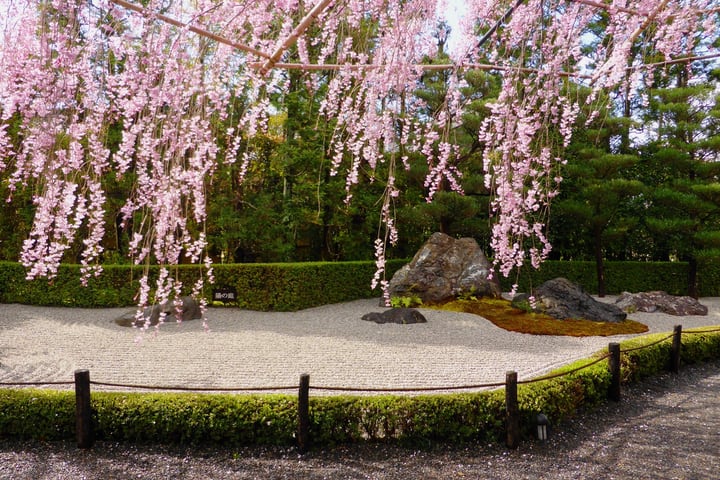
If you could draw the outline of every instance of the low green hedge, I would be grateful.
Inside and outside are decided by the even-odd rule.
[[[294,445],[297,426],[297,398],[289,395],[221,395],[165,393],[123,393],[93,392],[91,401],[97,438],[123,442],[234,445]],[[390,441],[415,446],[427,446],[438,443],[492,442],[504,438],[504,390],[474,393],[409,396],[354,396],[310,397],[310,435],[314,446],[329,446],[367,441]],[[535,414],[543,412],[555,425],[570,418],[580,409],[606,400],[610,383],[607,361],[603,360],[580,370],[556,378],[518,385],[518,399],[525,435],[530,437]],[[24,389],[16,390],[1,389],[0,394],[0,438],[70,439],[74,438],[74,392]],[[655,343],[669,334],[640,337],[623,342],[621,369],[624,383],[631,382],[665,370],[669,362],[671,339]],[[681,361],[685,364],[720,359],[720,332],[704,333],[684,332],[682,339]],[[606,352],[599,352],[592,359],[580,361],[557,370],[552,374],[569,372],[591,363]]]
[[[286,445],[292,443],[297,422],[297,399],[288,395],[226,395],[153,393],[149,394],[97,393],[92,396],[91,406],[96,417],[96,437],[102,439],[143,443],[212,444],[236,446],[249,445]]]
[[[210,299],[214,287],[234,287],[239,295],[237,306],[258,311],[293,311],[322,305],[380,296],[380,291],[369,288],[375,271],[374,261],[359,262],[321,262],[270,264],[226,264],[214,266],[216,285],[207,285],[204,294]],[[79,278],[80,267],[76,265],[61,265],[57,277],[49,282],[45,279],[25,280],[26,271],[19,263],[0,262],[0,303],[17,303],[74,307],[117,307],[134,305],[142,268],[126,265],[107,265],[100,277],[91,279],[87,287],[81,286]],[[687,264],[680,262],[606,262],[607,293],[612,294],[657,290],[664,290],[672,294],[684,294],[686,290]],[[527,291],[549,279],[563,277],[580,284],[589,292],[597,291],[595,264],[591,262],[570,262],[548,261],[538,270],[524,268],[518,276],[500,279],[503,290],[510,291],[513,283],[518,283],[520,291]],[[720,296],[720,262],[707,261],[702,264],[699,276],[700,292],[702,296]],[[174,274],[187,286],[193,285],[202,272],[201,266],[182,265],[172,269]],[[390,260],[387,265],[387,279],[391,277],[408,260]],[[157,267],[150,267],[151,286],[158,271]]]
[[[615,261],[605,263],[606,293],[611,294],[619,294],[625,291],[636,292],[662,290],[674,295],[684,295],[687,291],[688,264],[683,262],[625,262]],[[582,286],[587,291],[593,293],[598,291],[595,261],[546,261],[537,270],[530,267],[522,269],[518,275],[500,279],[504,291],[510,291],[514,283],[518,283],[518,291],[526,292],[552,278],[563,277]],[[702,296],[717,296],[719,284],[709,279],[716,278],[714,269],[709,265],[701,273],[701,279],[710,280],[702,282]]]
[[[56,440],[73,438],[75,434],[75,392],[48,390],[24,389],[20,390],[0,389],[0,437],[24,439],[30,438],[44,440]]]
[[[634,293],[646,291],[661,290],[673,295],[687,295],[688,273],[688,264],[684,262],[646,262],[610,261],[605,263],[606,293],[611,294],[619,294],[625,291]],[[597,277],[595,261],[545,261],[538,270],[528,267],[522,269],[518,275],[514,274],[507,278],[501,277],[500,282],[504,291],[511,291],[513,283],[518,285],[518,291],[526,292],[552,278],[563,277],[583,286],[585,290],[592,293],[597,292]],[[701,296],[709,297],[720,296],[720,259],[708,258],[700,261],[698,276],[698,288]]]
[[[445,395],[397,396],[392,395],[367,397],[349,396],[311,398],[310,409],[311,421],[310,434],[313,444],[322,446],[373,441],[393,441],[412,446],[426,446],[439,443],[493,442],[501,438],[504,427],[504,393],[499,391]]]
[[[297,427],[297,398],[289,395],[226,395],[171,393],[128,393],[94,392],[91,401],[96,439],[137,443],[241,446],[254,445],[294,445]],[[492,392],[452,395],[430,395],[414,397],[392,396],[359,397],[355,396],[313,397],[310,403],[310,434],[314,445],[329,446],[366,441],[396,441],[409,445],[426,445],[434,443],[456,443],[472,441],[495,441],[502,435],[504,399],[501,392]],[[0,437],[51,440],[74,439],[75,421],[74,392],[24,389],[20,390],[0,390]]]
[[[670,360],[670,355],[673,339],[664,339],[670,334],[663,333],[649,335],[628,340],[621,344],[621,349],[633,349],[622,354],[621,372],[624,382],[634,382],[646,377],[654,375],[668,368]],[[700,333],[693,333],[694,330],[699,332],[716,329],[720,327],[709,327],[705,329],[692,329],[682,333],[681,363],[690,364],[709,361],[720,358],[720,332]],[[646,345],[656,342],[662,339],[666,340],[647,348],[635,349]]]
[[[582,360],[554,371],[550,375],[571,372],[566,375],[551,379],[532,383],[519,385],[518,392],[518,403],[521,414],[521,425],[526,436],[532,435],[531,429],[534,425],[535,416],[539,413],[543,413],[555,424],[571,418],[580,407],[591,407],[606,400],[611,380],[611,375],[606,360],[596,363],[576,372],[572,372],[593,362]],[[595,357],[603,354],[599,353]]]
[[[227,264],[214,266],[215,285],[206,285],[205,297],[211,298],[213,287],[232,287],[236,289],[239,297],[236,305],[242,308],[263,311],[293,311],[318,306],[380,296],[380,291],[371,289],[371,280],[375,272],[375,262],[318,262],[278,264]],[[26,272],[21,264],[9,262],[0,262],[0,303],[16,303],[55,306],[78,307],[117,307],[134,305],[143,268],[126,265],[106,265],[101,276],[90,279],[87,288],[80,284],[80,265],[60,265],[57,277],[49,281],[45,279],[25,280]],[[203,269],[195,265],[182,265],[173,268],[173,274],[187,286],[193,285]],[[386,266],[389,277],[406,262],[406,260],[390,260]],[[159,268],[151,267],[149,273],[151,286],[156,276]]]

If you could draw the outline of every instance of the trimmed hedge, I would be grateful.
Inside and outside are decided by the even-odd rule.
[[[91,279],[85,288],[80,283],[80,265],[61,265],[56,278],[50,280],[46,279],[26,280],[26,270],[20,263],[0,262],[0,303],[14,303],[71,307],[114,307],[127,306],[135,304],[134,298],[137,293],[139,285],[138,280],[142,274],[139,267],[104,265],[104,272],[100,277]]]
[[[322,446],[373,441],[393,441],[412,446],[426,446],[439,443],[495,442],[501,438],[504,430],[504,394],[500,391],[446,395],[396,396],[392,395],[367,397],[348,396],[311,398],[310,407],[311,424],[310,434],[313,444]]]
[[[370,289],[371,280],[375,272],[375,262],[319,262],[272,264],[225,264],[213,266],[217,287],[234,287],[238,293],[239,299],[235,305],[243,308],[262,311],[293,311],[317,306],[380,296],[379,291]],[[82,286],[79,279],[80,265],[61,265],[57,277],[49,282],[45,279],[25,280],[26,270],[18,263],[0,262],[0,303],[16,303],[74,307],[115,307],[135,305],[135,297],[142,271],[140,267],[125,265],[108,265],[100,277],[91,279],[87,287]],[[687,264],[680,262],[606,262],[607,293],[612,294],[657,290],[663,290],[675,295],[686,294]],[[531,268],[523,269],[518,277],[500,279],[503,290],[508,292],[517,281],[520,291],[527,291],[549,279],[564,277],[583,286],[588,293],[597,291],[595,264],[591,262],[573,262],[547,261],[538,271]],[[720,296],[720,262],[709,261],[702,263],[699,278],[701,296]],[[195,265],[182,265],[173,268],[173,273],[187,286],[193,285],[203,269]],[[392,260],[386,265],[388,279],[408,260]],[[151,286],[158,271],[158,267],[150,267]],[[207,285],[204,294],[210,299],[213,286]]]
[[[223,264],[214,266],[216,285],[206,285],[205,296],[210,299],[213,287],[234,287],[238,293],[239,299],[235,306],[260,311],[293,311],[318,306],[380,296],[379,291],[370,289],[371,280],[375,272],[375,262],[321,262],[270,264]],[[141,267],[125,265],[108,265],[100,277],[91,279],[87,287],[82,286],[79,279],[80,265],[61,265],[57,277],[49,282],[45,279],[25,280],[26,270],[18,263],[0,262],[0,303],[15,303],[75,307],[121,307],[135,305],[135,297],[142,271]],[[664,290],[673,295],[686,294],[687,264],[680,262],[606,262],[607,293],[612,294],[657,290]],[[518,277],[501,278],[502,289],[508,292],[517,281],[520,291],[527,291],[549,279],[564,277],[583,286],[587,292],[597,292],[595,264],[591,262],[547,261],[538,271],[531,268],[523,269]],[[705,261],[698,276],[701,296],[720,296],[720,261]],[[193,285],[203,270],[197,265],[182,265],[173,268],[173,273],[187,286]],[[408,260],[390,260],[386,266],[388,279]],[[158,271],[158,267],[150,267],[151,286]]]
[[[90,401],[94,412],[96,439],[122,442],[217,445],[294,445],[297,425],[297,398],[287,395],[235,395],[152,393],[122,393],[94,392]],[[310,434],[313,445],[318,447],[369,441],[390,441],[415,446],[427,446],[437,443],[493,442],[504,438],[504,391],[496,390],[490,392],[412,396],[358,396],[312,397],[310,401]],[[519,385],[518,398],[525,436],[531,437],[535,414],[544,412],[555,425],[573,416],[579,408],[595,405],[607,398],[610,376],[605,360],[562,377]],[[0,389],[0,437],[52,440],[74,438],[74,393],[66,391]],[[623,381],[627,383],[665,370],[669,363],[671,339],[653,344],[669,334],[656,334],[628,340],[621,344]],[[681,361],[687,364],[720,359],[720,332],[706,333],[684,332],[682,339]],[[557,370],[552,374],[572,371],[591,362],[583,360]],[[591,361],[606,353],[599,352]],[[626,350],[647,346],[638,350]]]
[[[0,389],[0,437],[24,439],[55,440],[74,438],[75,433],[75,393],[67,391],[43,390],[28,389],[16,390]]]
[[[672,295],[687,295],[688,271],[687,262],[644,262],[612,261],[605,263],[606,290],[608,294],[619,294],[625,291],[634,293],[646,291],[662,290]],[[518,291],[526,292],[553,278],[562,277],[579,284],[587,291],[592,293],[597,292],[597,277],[595,261],[545,261],[538,270],[528,267],[522,269],[519,275],[508,278],[500,277],[501,285],[504,291],[510,291],[514,283],[518,283]],[[699,264],[698,283],[700,295],[707,297],[720,296],[720,259],[705,259]]]
[[[624,381],[633,382],[654,375],[668,368],[672,343],[672,339],[667,339],[649,348],[644,348],[623,353],[621,364],[621,373]],[[693,333],[692,329],[682,333],[681,363],[690,364],[720,359],[720,332],[704,333]],[[670,335],[661,333],[649,335],[625,341],[621,345],[621,349],[634,349],[660,340]],[[710,330],[714,328],[694,329],[697,331]]]
[[[206,285],[205,297],[210,298],[214,287],[233,287],[237,290],[239,299],[235,305],[243,308],[262,311],[293,311],[323,305],[380,296],[379,292],[370,288],[372,278],[375,272],[375,263],[369,262],[319,262],[276,264],[226,264],[214,266],[215,285]],[[142,267],[122,265],[104,266],[104,273],[99,277],[90,279],[87,288],[80,284],[80,265],[60,265],[57,277],[49,281],[45,279],[25,280],[26,272],[20,263],[0,262],[0,303],[13,303],[73,307],[117,307],[134,305],[142,271]],[[196,265],[181,265],[173,268],[173,273],[187,286],[193,285],[203,269]],[[406,260],[390,260],[386,266],[389,277],[406,262]],[[156,277],[159,268],[150,267],[150,286]]]
[[[684,295],[687,291],[687,285],[688,265],[683,262],[605,262],[606,290],[608,294],[619,294],[624,291],[635,292],[658,290],[663,290],[673,295]],[[588,292],[597,292],[597,276],[595,262],[589,261],[548,261],[543,263],[539,269],[526,268],[521,271],[519,277],[501,278],[501,284],[504,291],[511,291],[513,282],[518,284],[518,291],[527,292],[548,280],[559,277],[563,277],[582,286]],[[705,282],[705,289],[702,293],[703,296],[714,296],[718,294],[718,285],[711,282]],[[712,276],[715,271],[709,268],[702,271],[703,279],[708,275]]]
[[[234,446],[253,445],[287,445],[292,443],[297,422],[297,399],[288,395],[226,395],[153,393],[149,394],[104,393],[93,393],[91,406],[96,416],[96,438],[139,443],[210,444]]]

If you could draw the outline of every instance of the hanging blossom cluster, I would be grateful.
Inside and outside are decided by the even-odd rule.
[[[3,124],[0,130],[0,166],[6,169],[11,161],[15,168],[9,178],[9,187],[11,191],[34,180],[35,223],[23,247],[21,261],[29,270],[28,276],[55,276],[60,261],[81,227],[85,225],[88,231],[81,261],[86,276],[101,271],[96,261],[101,250],[100,241],[104,233],[103,218],[105,195],[101,186],[101,178],[107,167],[107,150],[99,134],[105,113],[105,106],[96,104],[99,84],[82,79],[93,75],[85,67],[91,60],[91,53],[76,41],[81,27],[85,22],[84,12],[74,9],[62,14],[67,6],[60,1],[39,8],[12,2],[6,6],[0,54],[0,113]],[[9,137],[8,124],[15,114],[21,115],[22,143],[15,146]],[[92,32],[86,31],[88,40],[92,40]]]
[[[592,103],[598,90],[640,83],[650,69],[642,67],[643,57],[632,54],[641,33],[647,48],[656,49],[668,58],[690,55],[703,39],[716,38],[718,25],[717,10],[710,1],[671,2],[664,0],[646,0],[624,2],[622,7],[610,5],[602,12],[597,5],[560,1],[531,0],[517,5],[495,34],[495,39],[482,51],[463,51],[472,58],[490,58],[504,71],[502,93],[491,106],[491,114],[483,123],[480,134],[484,147],[486,185],[495,194],[490,208],[495,219],[491,244],[495,264],[505,277],[528,261],[536,268],[548,255],[551,247],[545,234],[548,208],[561,183],[562,151],[569,143],[581,106],[568,83],[577,72],[576,66],[583,64],[583,35],[589,23],[599,19],[599,13],[607,14],[608,24],[606,35],[610,41],[602,43],[594,57],[595,65],[585,64],[586,69],[594,68],[589,85],[594,90],[586,102]],[[489,5],[478,2],[470,7],[472,18],[487,18]]]
[[[434,34],[445,0],[236,0],[140,1],[130,0],[14,0],[0,4],[0,168],[7,173],[10,190],[31,187],[36,210],[34,224],[21,256],[29,277],[53,276],[71,246],[81,241],[84,279],[99,274],[107,194],[102,180],[110,173],[133,182],[133,191],[122,209],[123,226],[132,232],[131,255],[136,263],[162,266],[155,282],[143,277],[137,303],[164,302],[188,288],[198,295],[204,279],[191,286],[182,285],[169,268],[183,261],[204,262],[212,279],[211,263],[205,252],[205,187],[211,180],[218,162],[241,162],[242,173],[254,158],[242,145],[263,128],[272,112],[269,97],[287,89],[285,68],[303,68],[308,85],[326,90],[321,112],[336,125],[328,150],[334,173],[345,176],[348,202],[356,185],[365,177],[386,184],[376,251],[376,284],[384,285],[385,245],[399,241],[392,206],[400,193],[393,172],[420,156],[428,163],[427,196],[430,201],[439,189],[462,190],[452,129],[461,122],[464,109],[462,71],[488,61],[503,77],[503,87],[479,133],[485,149],[486,184],[495,194],[492,248],[496,264],[504,276],[527,260],[537,267],[551,248],[544,234],[547,210],[561,180],[558,168],[581,106],[568,92],[565,72],[583,65],[582,42],[589,23],[605,15],[607,41],[601,44],[592,65],[585,63],[593,88],[613,88],[624,82],[639,82],[646,69],[630,69],[642,60],[634,55],[638,41],[670,58],[691,54],[698,45],[711,45],[718,28],[716,0],[631,0],[618,4],[548,0],[467,2],[454,60],[443,106],[432,113],[415,94],[424,70],[421,61],[437,52]],[[389,177],[377,180],[374,173],[381,162],[389,162]],[[238,97],[244,101],[242,111],[232,111]],[[479,45],[477,27],[486,38]],[[282,64],[298,57],[300,64]]]
[[[160,271],[151,289],[147,271],[140,283],[138,306],[169,301],[186,288],[199,298],[205,277],[186,287],[167,268],[185,261],[207,263],[206,276],[212,281],[210,262],[205,253],[205,185],[214,172],[219,153],[219,125],[227,118],[237,63],[237,52],[229,46],[212,42],[185,29],[159,20],[151,13],[162,11],[163,2],[150,1],[145,14],[137,14],[108,1],[83,2],[55,0],[36,2],[11,2],[3,5],[0,87],[1,110],[0,147],[2,167],[10,170],[9,183],[12,191],[23,186],[34,190],[35,221],[20,258],[28,270],[28,278],[55,276],[63,256],[75,242],[82,242],[83,282],[100,273],[106,196],[102,180],[111,170],[117,178],[130,177],[134,189],[121,211],[123,225],[131,232],[130,253],[136,264],[160,264]],[[216,2],[195,2],[190,11],[172,10],[178,18],[195,18],[203,14],[216,25],[234,17],[239,25],[244,19],[241,9],[218,11]],[[8,125],[19,122],[20,138],[10,139]],[[265,26],[272,20],[265,14]],[[262,29],[262,21],[253,24]]]
[[[519,6],[501,37],[501,48],[522,51],[530,46],[535,48],[519,55],[525,64],[509,64],[499,98],[490,105],[491,114],[483,123],[480,134],[484,147],[485,184],[495,194],[490,206],[496,218],[491,243],[495,263],[503,276],[508,276],[513,269],[522,266],[528,259],[536,269],[550,252],[550,245],[544,232],[548,207],[557,190],[561,180],[557,166],[564,163],[560,152],[569,144],[572,132],[580,107],[575,100],[564,94],[566,80],[561,74],[566,71],[566,66],[580,61],[580,46],[576,41],[593,13],[578,5],[568,5],[557,19],[544,28],[528,30],[525,25],[540,25],[548,12],[542,9],[543,1],[537,0]]]
[[[430,201],[446,180],[452,190],[461,192],[460,182],[461,174],[455,165],[460,151],[450,140],[451,125],[459,123],[463,105],[457,88],[450,88],[451,93],[440,110],[427,116],[425,103],[412,94],[419,86],[423,70],[420,64],[424,58],[432,57],[437,52],[437,42],[431,35],[438,29],[435,14],[439,3],[435,0],[419,0],[411,2],[377,0],[369,1],[350,0],[345,7],[349,15],[342,20],[335,10],[321,16],[320,21],[324,26],[323,39],[327,46],[336,45],[334,51],[324,47],[315,62],[322,65],[333,57],[340,65],[328,83],[328,90],[321,109],[322,114],[336,122],[329,148],[333,174],[344,174],[346,179],[346,202],[351,201],[353,188],[361,181],[361,170],[372,181],[376,181],[376,169],[379,163],[388,163],[388,177],[384,178],[385,190],[381,210],[381,224],[375,244],[376,272],[371,287],[381,286],[387,298],[387,282],[384,277],[386,247],[399,241],[393,206],[400,193],[395,183],[394,170],[399,167],[409,168],[412,154],[419,154],[427,161],[429,172],[425,183]],[[369,17],[377,22],[381,32],[369,47],[346,32],[362,30]],[[452,81],[461,83],[455,75]]]

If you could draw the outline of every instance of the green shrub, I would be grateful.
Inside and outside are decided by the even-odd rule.
[[[380,296],[381,292],[371,289],[371,280],[375,271],[375,263],[369,262],[331,262],[272,264],[227,264],[214,266],[215,285],[206,285],[204,296],[211,298],[213,287],[235,287],[239,298],[236,305],[242,308],[264,311],[293,311],[323,305]],[[56,278],[50,281],[46,279],[25,280],[26,271],[19,263],[0,262],[0,303],[16,303],[40,305],[75,307],[117,307],[134,305],[142,271],[140,267],[128,265],[106,265],[101,276],[89,280],[87,288],[80,284],[80,265],[61,265]],[[202,273],[202,267],[194,265],[181,265],[172,269],[174,273],[185,286],[192,286]],[[389,276],[407,262],[403,260],[392,260],[387,266]],[[158,271],[157,266],[149,269],[150,285],[154,284]]]
[[[700,362],[704,362],[720,358],[720,333],[716,332],[704,333],[695,333],[691,330],[683,333],[682,338],[682,345],[680,358],[682,363],[690,364]],[[714,330],[711,327],[706,329],[693,329],[697,331]]]
[[[222,395],[171,393],[152,394],[138,393],[102,393],[92,395],[92,407],[97,425],[96,434],[100,439],[146,443],[204,444],[218,444],[235,446],[252,445],[292,445],[297,413],[297,399],[287,395]]]
[[[293,311],[322,305],[380,296],[381,292],[370,288],[371,280],[375,272],[375,264],[371,261],[325,262],[258,264],[223,264],[214,266],[215,285],[207,285],[203,295],[210,299],[213,287],[234,287],[239,298],[235,305],[243,308],[262,311]],[[90,279],[88,287],[80,285],[80,265],[61,265],[56,278],[49,282],[45,279],[25,280],[26,271],[19,263],[0,262],[0,303],[18,303],[75,307],[117,307],[134,305],[142,268],[130,265],[107,265],[100,277]],[[672,294],[684,294],[686,286],[687,264],[682,262],[606,262],[607,290],[609,294],[655,290],[664,290]],[[590,294],[598,290],[594,262],[546,261],[539,270],[524,268],[518,277],[500,278],[502,289],[508,292],[517,281],[520,291],[527,291],[552,278],[564,277],[583,286]],[[720,260],[707,260],[702,263],[699,275],[700,293],[704,296],[720,296]],[[181,265],[173,268],[173,274],[189,288],[202,274],[203,268],[196,265]],[[386,267],[388,280],[408,260],[390,260]],[[157,276],[158,268],[154,265],[149,271],[151,286]]]
[[[28,389],[16,390],[0,389],[0,437],[7,437],[25,439],[57,440],[73,437],[75,430],[75,392],[63,391]]]
[[[686,294],[687,286],[688,265],[684,262],[630,262],[612,261],[605,264],[606,290],[608,294],[619,294],[625,291],[634,292],[662,290],[674,295]],[[500,277],[501,285],[504,291],[510,291],[513,283],[518,283],[518,291],[527,292],[548,280],[559,277],[563,277],[582,286],[587,291],[591,293],[597,292],[596,263],[589,261],[545,261],[538,270],[528,267],[521,270],[519,275],[508,278]],[[719,294],[720,282],[720,269],[708,262],[702,266],[699,276],[702,296],[713,296]]]
[[[661,342],[646,348],[640,348],[659,341],[669,336],[667,333],[649,335],[625,341],[621,343],[621,374],[623,382],[635,382],[642,379],[656,374],[667,369],[670,361],[672,339],[669,338]]]
[[[394,441],[410,446],[426,446],[438,443],[492,442],[498,440],[503,433],[504,397],[501,391],[440,395],[352,397],[321,397],[311,399],[311,437],[314,443],[321,445],[333,445],[366,441]]]
[[[121,442],[220,445],[294,445],[297,426],[297,398],[289,395],[229,395],[174,393],[123,393],[93,392],[91,401],[97,438]],[[503,389],[489,392],[409,396],[348,396],[314,397],[310,399],[310,434],[312,444],[319,447],[368,441],[396,442],[415,447],[425,447],[440,443],[493,442],[504,437],[505,413]],[[607,399],[610,377],[606,359],[593,363],[604,351],[589,359],[576,362],[548,374],[555,377],[518,385],[518,400],[524,434],[530,437],[536,414],[543,413],[556,425],[572,417],[579,408],[594,405]],[[75,392],[31,389],[14,390],[0,389],[0,437],[52,440],[73,438],[74,434]],[[664,333],[629,339],[621,343],[623,380],[627,383],[665,370],[669,363],[671,339]],[[687,364],[720,358],[720,332],[695,333],[685,332],[682,337],[681,361]]]
[[[601,361],[580,370],[560,377],[519,385],[518,392],[518,403],[522,418],[522,423],[525,427],[525,434],[530,435],[529,429],[534,425],[534,418],[539,413],[543,413],[554,423],[562,422],[572,417],[580,407],[596,405],[606,399],[611,381],[611,377],[606,361]],[[585,366],[589,364],[588,360],[581,360],[551,373],[552,376],[572,371]]]

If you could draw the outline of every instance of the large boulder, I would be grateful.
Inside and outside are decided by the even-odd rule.
[[[645,292],[635,293],[623,292],[616,301],[616,306],[629,313],[636,312],[659,312],[677,316],[694,315],[707,315],[708,311],[707,307],[699,303],[698,300],[688,296],[674,296],[662,291]]]
[[[174,319],[185,321],[202,318],[201,309],[197,302],[191,296],[184,296],[179,298],[177,304],[173,299],[167,302],[146,307],[143,311],[142,320],[137,320],[135,312],[130,312],[115,321],[118,325],[129,327],[131,326],[142,327],[146,324],[155,325],[159,322],[161,312],[165,314],[164,321],[171,321]]]
[[[598,301],[584,291],[582,287],[563,278],[557,278],[544,283],[533,291],[533,300],[529,294],[521,294],[514,296],[513,305],[520,307],[529,306],[536,312],[544,313],[558,319],[582,319],[605,322],[619,322],[625,320],[627,314],[616,306]]]
[[[434,233],[415,255],[411,262],[396,272],[389,283],[389,292],[391,297],[417,297],[424,303],[435,303],[450,300],[464,294],[498,297],[502,294],[498,282],[488,279],[492,271],[491,265],[475,240],[471,238],[455,239],[443,233]]]

